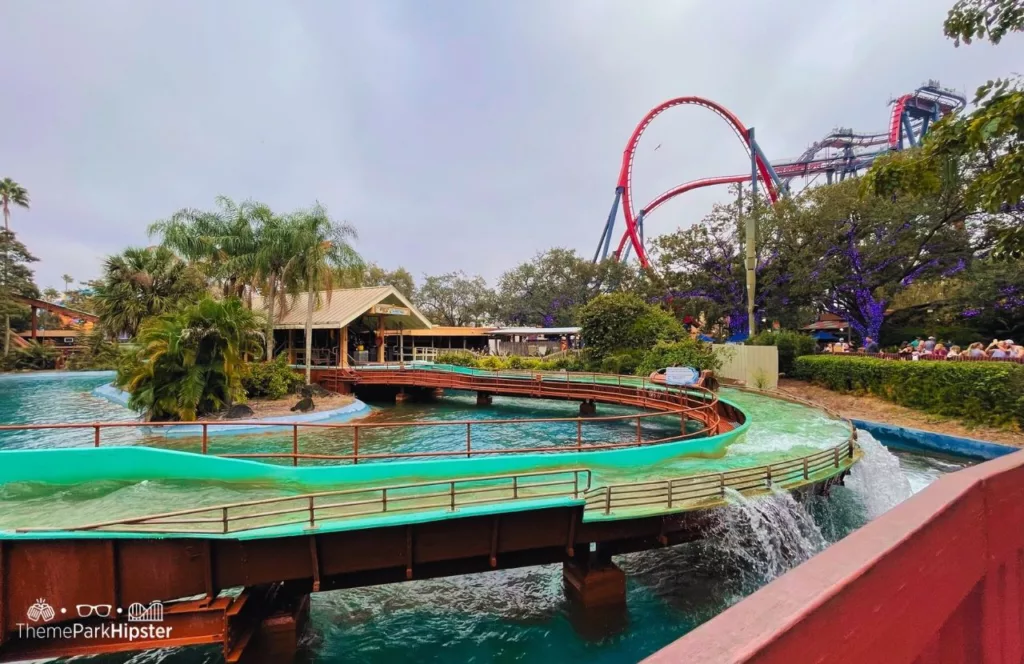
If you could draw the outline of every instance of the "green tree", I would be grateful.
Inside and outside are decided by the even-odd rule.
[[[601,293],[635,289],[643,279],[634,266],[610,259],[598,264],[579,256],[575,251],[562,248],[554,248],[538,254],[531,260],[507,271],[500,277],[495,295],[494,314],[499,321],[514,325],[531,325],[549,327],[571,325],[575,319],[577,309]]]
[[[963,198],[971,214],[984,215],[989,231],[998,239],[993,257],[1018,260],[1024,257],[1024,92],[1018,79],[993,79],[978,88],[972,113],[949,116],[935,125],[922,142],[921,148],[879,160],[868,173],[864,183],[867,191],[883,197],[910,192],[914,194],[936,194],[953,191]],[[987,39],[997,45],[1007,33],[1024,31],[1024,3],[1020,0],[959,0],[950,12],[945,23],[945,34],[956,42],[969,44],[975,39]]]
[[[408,299],[414,299],[416,291],[415,281],[412,274],[403,267],[399,267],[392,271],[388,271],[373,263],[369,263],[365,268],[360,286],[392,286]]]
[[[944,23],[944,28],[946,36],[955,40],[957,47],[960,43],[971,44],[974,39],[986,39],[997,45],[1008,32],[1019,32],[1024,30],[1024,0],[959,0],[950,11]]]
[[[52,303],[60,299],[61,293],[54,288],[50,287],[43,290],[42,295],[43,299],[48,301]]]
[[[9,354],[12,329],[11,317],[24,313],[25,307],[14,300],[14,296],[38,298],[40,293],[33,280],[33,273],[28,264],[38,261],[17,238],[13,232],[2,230],[0,234],[0,292],[0,310],[4,317],[4,337],[3,348],[5,356]]]
[[[171,311],[180,305],[195,302],[206,291],[204,276],[193,267],[181,260],[167,247],[160,246],[149,248],[128,248],[123,253],[108,257],[104,263],[104,278],[97,287],[94,298],[96,312],[100,319],[100,326],[112,336],[135,335],[144,319]]]
[[[10,231],[10,205],[13,204],[28,209],[30,205],[29,195],[26,189],[10,178],[4,178],[0,183],[0,203],[2,207],[4,219],[4,231]]]
[[[246,399],[242,381],[246,373],[245,354],[259,355],[262,350],[261,316],[246,307],[238,297],[231,297],[219,301],[207,296],[179,310],[146,319],[139,332],[140,351],[119,370],[116,384],[130,393],[129,406],[139,411],[150,421],[175,420],[190,421]]]
[[[416,294],[416,304],[434,324],[453,326],[465,326],[483,321],[486,317],[493,296],[484,279],[479,276],[470,278],[463,272],[460,271],[426,277],[423,284]]]
[[[350,243],[358,237],[355,228],[349,223],[332,221],[325,207],[317,203],[312,208],[293,214],[288,222],[294,225],[294,269],[289,272],[290,287],[305,290],[307,297],[307,307],[305,327],[305,380],[308,385],[311,381],[312,337],[313,314],[319,303],[321,290],[326,290],[326,298],[330,298],[337,275],[341,272],[358,268],[364,262]]]
[[[254,268],[252,257],[257,250],[259,229],[262,221],[271,216],[266,206],[252,201],[246,201],[240,204],[225,196],[216,198],[217,209],[210,211],[191,209],[178,210],[170,219],[152,223],[148,229],[149,235],[160,235],[164,245],[192,264],[213,282],[219,285],[223,294],[243,297],[257,285],[258,278]]]
[[[67,294],[69,290],[70,286],[74,279],[70,274],[64,273],[61,278],[65,285],[64,293]]]
[[[649,304],[636,294],[626,293],[601,294],[579,309],[578,316],[581,336],[592,359],[599,362],[606,356],[619,351],[647,351],[658,341],[676,341],[685,337],[685,332],[678,320],[662,308]]]

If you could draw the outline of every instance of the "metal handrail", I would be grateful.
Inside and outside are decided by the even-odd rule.
[[[326,491],[216,505],[69,527],[20,527],[14,532],[43,532],[109,530],[155,533],[214,533],[225,534],[305,522],[311,530],[321,523],[362,516],[440,509],[450,512],[466,506],[560,497],[578,500],[591,488],[592,477],[590,469],[568,469],[450,479],[425,482]],[[302,518],[233,528],[232,524],[257,519],[302,514]],[[318,505],[317,499],[364,496],[372,497]],[[231,512],[251,508],[266,508],[272,506],[279,508],[240,514]],[[362,506],[371,508],[339,514],[329,511]],[[168,525],[176,526],[189,525],[198,527],[183,529],[158,529]],[[442,487],[442,491],[415,491]],[[479,497],[493,492],[498,495]],[[551,478],[540,482],[533,479]],[[401,504],[417,500],[414,504]]]
[[[709,502],[724,501],[726,488],[749,493],[770,490],[772,485],[783,486],[809,482],[826,469],[836,471],[847,468],[856,457],[855,435],[851,435],[845,442],[834,447],[801,457],[784,460],[763,466],[749,467],[716,473],[708,473],[644,482],[597,487],[585,493],[585,512],[610,514],[617,508],[658,507],[679,510],[707,507]]]
[[[265,429],[291,429],[292,447],[291,452],[216,454],[227,458],[262,459],[292,459],[292,466],[298,466],[300,459],[346,461],[441,457],[470,457],[484,455],[606,450],[675,442],[718,432],[721,425],[717,396],[702,388],[681,390],[658,388],[642,379],[641,386],[612,384],[597,381],[603,374],[555,374],[559,380],[523,380],[523,376],[513,379],[416,369],[368,370],[367,374],[386,379],[421,374],[418,378],[429,376],[425,386],[463,385],[467,378],[474,384],[468,389],[505,391],[522,388],[537,396],[565,396],[570,393],[576,398],[590,398],[607,402],[657,409],[650,412],[626,415],[524,419],[463,420],[403,423],[362,423],[292,422],[241,420],[205,422],[108,422],[0,425],[0,431],[69,429],[92,430],[94,447],[101,446],[103,429],[196,427],[196,437],[201,438],[201,454],[209,454],[210,427],[259,427]],[[449,451],[390,453],[360,453],[360,434],[370,430],[408,428],[413,427],[457,427],[465,429],[465,444]],[[536,424],[575,424],[576,437],[556,446],[504,449],[474,449],[472,442],[473,428],[508,425],[519,427]],[[301,453],[299,428],[352,431],[352,452],[348,454],[317,454]],[[584,426],[627,421],[636,422],[636,440],[619,442],[585,441]],[[642,422],[650,418],[661,418],[678,415],[681,421],[679,435],[649,440],[644,437]],[[686,422],[691,419],[702,423],[701,428],[688,433],[685,429]],[[566,379],[566,375],[590,377],[593,382]],[[530,378],[537,372],[524,372]]]

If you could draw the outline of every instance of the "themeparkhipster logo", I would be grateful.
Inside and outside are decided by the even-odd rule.
[[[127,641],[170,639],[173,627],[160,624],[164,619],[164,605],[156,600],[148,605],[133,603],[125,609],[108,604],[76,604],[72,612],[66,607],[56,608],[47,603],[45,598],[39,598],[26,612],[27,622],[17,622],[18,637],[28,639],[97,639]],[[127,622],[108,622],[97,624],[87,624],[80,622],[50,624],[59,617],[67,617],[71,614],[71,620],[95,617],[106,618],[124,615]]]

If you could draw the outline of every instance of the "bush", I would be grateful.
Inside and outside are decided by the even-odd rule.
[[[602,373],[619,374],[633,374],[644,358],[646,351],[642,349],[634,349],[630,350],[621,350],[607,354],[602,359],[597,365],[597,369]]]
[[[667,367],[692,367],[700,371],[707,369],[716,370],[721,366],[720,360],[716,356],[711,345],[698,341],[688,339],[673,343],[661,342],[657,343],[652,349],[644,353],[641,360],[635,368],[635,374],[640,375],[647,375],[656,370]]]
[[[105,333],[98,329],[94,329],[89,334],[84,336],[83,350],[69,359],[68,366],[69,370],[115,370],[119,367],[123,350],[118,343],[109,341],[106,337]]]
[[[589,302],[580,309],[578,317],[581,328],[580,334],[595,361],[600,362],[608,355],[628,351],[649,349],[658,341],[675,341],[685,337],[685,332],[679,322],[665,310],[649,304],[637,295],[628,293],[603,294]]]
[[[296,372],[288,365],[286,356],[280,354],[273,362],[254,363],[248,364],[248,372],[242,379],[242,386],[249,398],[265,397],[271,399],[279,399],[288,394],[295,393],[304,382],[303,377]]]
[[[792,374],[793,362],[797,357],[815,354],[816,340],[811,336],[791,331],[771,331],[765,330],[746,340],[745,345],[770,346],[776,346],[778,350],[778,364],[780,373],[787,375]]]
[[[1001,426],[1012,424],[1024,425],[1024,364],[994,362],[922,361],[918,362],[849,357],[807,356],[795,359],[793,375],[839,392],[867,392],[901,405],[974,423]]]
[[[3,361],[3,369],[8,370],[43,370],[55,368],[59,352],[51,346],[45,346],[37,342],[31,342],[30,346],[12,351]]]
[[[447,352],[438,354],[435,361],[439,364],[443,364],[455,366],[469,367],[473,367],[477,365],[477,359],[472,353],[464,352]]]

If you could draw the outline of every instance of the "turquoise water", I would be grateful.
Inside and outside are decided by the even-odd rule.
[[[317,594],[312,597],[311,620],[300,661],[319,664],[346,662],[386,663],[412,659],[418,662],[531,662],[579,659],[595,662],[635,662],[681,636],[771,579],[749,568],[722,541],[710,540],[615,558],[627,575],[627,607],[602,614],[579,615],[564,598],[560,566],[553,565]],[[45,511],[62,513],[80,522],[115,518],[130,505],[166,505],[187,495],[189,504],[206,505],[252,498],[252,488],[213,484],[195,485],[156,482],[126,483],[97,482],[53,491],[53,487],[0,486],[0,520],[30,521]],[[724,458],[714,464],[739,464],[797,454],[833,446],[846,438],[846,427],[808,408],[748,394],[725,391],[724,395],[752,414],[754,424],[744,440],[732,445]],[[92,388],[110,379],[96,375],[44,379],[0,377],[0,422],[114,421],[133,417],[123,408],[88,395]],[[428,418],[447,420],[575,416],[574,404],[498,398],[491,407],[477,408],[470,397],[451,396],[434,405],[411,404],[380,409],[375,418],[402,422]],[[829,500],[816,499],[796,508],[811,516],[825,542],[837,540],[867,521],[866,498],[850,484],[834,490]],[[216,648],[193,648],[80,659],[95,664],[158,662],[185,664],[222,661]],[[967,464],[955,459],[900,453],[898,472],[918,491],[937,477]],[[558,425],[507,427],[486,444],[513,446],[575,438],[575,431]],[[451,435],[436,432],[414,436],[388,431],[364,444],[381,449],[420,449],[420,444],[443,450],[464,437],[464,429]],[[82,440],[60,431],[0,437],[0,447],[33,447],[48,444],[91,444],[91,431]],[[595,439],[635,435],[635,425],[595,427]],[[282,443],[275,435],[244,438],[244,445],[271,448]],[[327,436],[315,443],[326,449],[341,449],[349,442]],[[709,461],[686,460],[672,468],[687,473]],[[210,441],[225,448],[242,446],[243,439]],[[126,441],[142,442],[141,435],[124,433]],[[603,406],[600,415],[617,411]],[[679,422],[661,425],[674,430]]]

